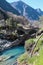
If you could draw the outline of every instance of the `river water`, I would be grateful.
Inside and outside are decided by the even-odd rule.
[[[13,65],[17,58],[21,56],[20,55],[24,53],[25,51],[24,46],[17,46],[15,47],[14,47],[5,51],[4,51],[2,55],[0,55],[3,59],[4,57],[4,59],[1,63],[0,61],[0,65]],[[3,40],[2,39],[2,41],[3,41]],[[1,42],[0,41],[0,43],[1,43]]]

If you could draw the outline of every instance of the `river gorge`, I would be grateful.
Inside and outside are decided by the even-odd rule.
[[[24,46],[15,46],[17,47],[13,47],[3,51],[4,52],[0,52],[0,65],[15,65],[14,62],[15,64],[16,60],[19,56],[25,52]],[[7,42],[8,44],[9,42],[10,41],[0,39],[0,44],[3,43],[3,44]]]

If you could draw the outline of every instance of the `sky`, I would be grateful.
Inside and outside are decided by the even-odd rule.
[[[43,0],[20,0],[24,2],[35,9],[40,8],[42,11],[43,9]],[[7,0],[9,3],[17,1],[20,1],[18,0]]]

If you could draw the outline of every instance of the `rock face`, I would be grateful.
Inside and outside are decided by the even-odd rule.
[[[23,16],[19,16],[12,14],[14,13],[8,12],[7,11],[7,15],[12,18],[14,18],[12,19],[18,23],[20,23],[24,25],[28,25],[29,23],[28,19],[27,19]]]
[[[0,52],[1,52],[14,46],[17,46],[19,44],[20,40],[16,39],[18,40],[16,40],[12,42],[10,42],[6,40],[1,40],[0,47]]]
[[[10,35],[3,33],[5,34],[1,33],[0,36],[1,39],[7,39],[5,40],[3,40],[0,44],[0,52],[1,52],[12,47],[20,45],[24,45],[25,43],[24,44],[25,40],[26,40],[34,36],[30,36],[32,35],[38,31],[36,30],[37,31],[32,33],[31,32],[33,31],[29,31],[33,29],[30,29],[27,33],[27,31],[23,31],[21,28],[21,30],[17,29],[19,30],[16,35],[12,35],[11,33]],[[8,40],[12,40],[12,42],[5,41]],[[21,34],[20,32],[22,31],[24,33]],[[32,34],[29,34],[30,32],[31,33]],[[25,30],[25,29],[24,28],[24,30]]]
[[[2,51],[6,50],[13,47],[24,44],[23,41],[24,41],[23,38],[24,37],[20,38],[19,40],[19,38],[11,42],[6,40],[1,39],[0,42],[1,40],[0,45],[0,53],[2,53]]]

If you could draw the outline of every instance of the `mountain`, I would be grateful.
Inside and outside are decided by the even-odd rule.
[[[20,15],[20,13],[14,8],[5,0],[0,0],[0,7],[7,12],[8,11],[18,15]]]
[[[43,11],[39,8],[35,10],[40,14],[43,15]]]
[[[38,20],[40,15],[37,11],[28,5],[21,1],[16,1],[18,2],[13,2],[10,4],[20,12],[22,16],[24,16],[29,19],[36,20]]]

